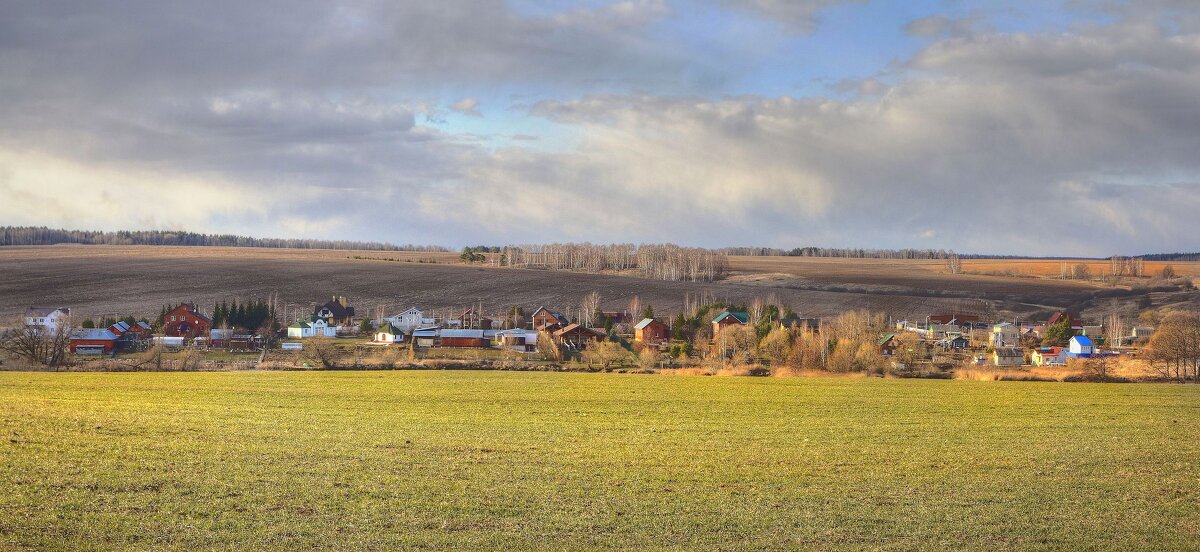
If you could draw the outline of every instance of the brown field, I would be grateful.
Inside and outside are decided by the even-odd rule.
[[[771,257],[732,257],[730,279],[713,284],[656,281],[625,276],[586,274],[460,265],[456,253],[438,253],[189,247],[62,245],[0,248],[0,319],[7,323],[31,304],[72,306],[80,317],[133,314],[153,317],[166,302],[195,301],[207,310],[219,300],[264,298],[275,291],[293,314],[335,294],[346,295],[363,315],[381,306],[389,313],[415,305],[428,309],[452,309],[481,301],[487,311],[517,304],[531,310],[542,304],[561,309],[576,308],[582,295],[594,290],[603,295],[605,308],[623,308],[635,294],[661,314],[677,312],[686,293],[708,292],[717,299],[740,304],[772,293],[804,316],[826,317],[851,309],[868,309],[898,317],[914,317],[944,311],[998,315],[1021,315],[1084,304],[1105,288],[1098,284],[1044,278],[946,274],[940,261]],[[1173,263],[1180,273],[1197,270],[1198,263]],[[1120,297],[1105,303],[1104,308],[1123,308]],[[980,261],[1006,264],[1021,265],[1022,261]],[[1166,295],[1157,300],[1180,300]]]

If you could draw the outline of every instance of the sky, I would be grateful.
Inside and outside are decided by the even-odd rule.
[[[108,230],[151,229],[445,245],[586,242],[673,243],[698,246],[932,248],[974,253],[1092,256],[1200,250],[1200,3],[1193,0],[1013,0],[722,0],[460,1],[213,0],[182,3],[147,0],[0,0],[0,224]]]

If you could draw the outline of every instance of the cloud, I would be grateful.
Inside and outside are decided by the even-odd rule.
[[[482,113],[478,110],[479,102],[476,98],[464,98],[452,104],[451,109],[462,114],[474,117],[482,117]]]
[[[929,39],[923,48],[867,78],[833,80],[838,96],[783,96],[752,89],[726,95],[762,60],[716,39],[677,41],[669,26],[701,3],[613,2],[567,11],[519,12],[506,2],[360,3],[218,1],[201,7],[130,1],[118,9],[91,3],[26,3],[0,22],[0,194],[0,221],[103,228],[145,227],[455,244],[566,240],[885,247],[929,246],[973,252],[1100,255],[1194,248],[1200,229],[1200,136],[1195,91],[1200,89],[1200,35],[1185,12],[1172,24],[1113,5],[1082,2],[1073,9],[1106,13],[1105,21],[1054,31],[1004,33],[942,17],[908,25],[908,31]],[[795,3],[728,0],[723,8],[807,33],[835,0]],[[481,103],[489,104],[489,118],[464,122],[447,111],[478,115]],[[1159,14],[1177,15],[1191,4],[1162,1]],[[769,70],[773,78],[808,67],[802,61]],[[495,112],[491,106],[514,98],[528,104]]]
[[[779,23],[793,31],[803,33],[810,33],[815,29],[819,21],[819,13],[828,8],[842,4],[859,3],[865,0],[722,0],[722,4],[730,8],[753,13]]]

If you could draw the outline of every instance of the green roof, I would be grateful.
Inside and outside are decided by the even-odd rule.
[[[896,337],[896,334],[892,333],[893,334],[887,334],[881,337],[879,341],[878,340],[878,345],[883,346],[889,341]]]
[[[378,333],[384,333],[392,335],[396,335],[399,334],[392,325],[388,322],[384,322],[376,331]]]
[[[713,320],[714,323],[719,322],[728,317],[732,317],[742,324],[747,324],[749,321],[749,316],[747,312],[743,311],[738,311],[726,309],[717,315]]]

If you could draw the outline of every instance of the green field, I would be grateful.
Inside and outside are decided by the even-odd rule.
[[[390,372],[100,373],[96,374],[0,373],[0,548],[130,549],[255,548],[541,548],[698,549],[871,548],[898,549],[983,548],[1200,549],[1200,386],[810,378],[734,378],[600,374],[411,371]]]

